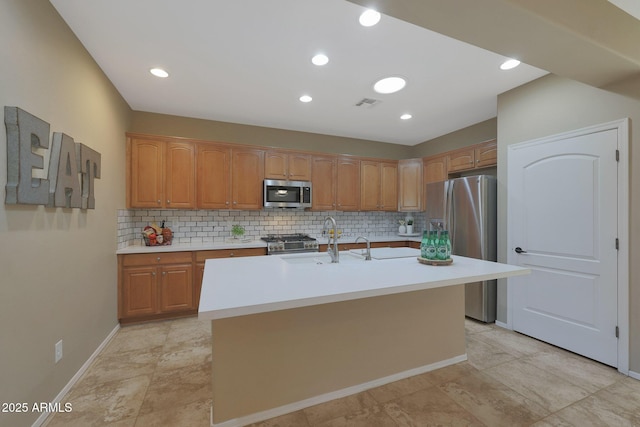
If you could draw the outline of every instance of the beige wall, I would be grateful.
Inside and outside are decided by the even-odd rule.
[[[411,157],[416,158],[429,156],[439,154],[443,152],[490,140],[496,138],[497,132],[497,117],[487,120],[422,143],[412,147]]]
[[[635,260],[640,249],[640,222],[636,220],[640,207],[637,172],[640,168],[640,151],[634,149],[640,142],[640,133],[633,131],[634,123],[640,123],[640,101],[591,87],[566,78],[550,75],[500,95],[498,99],[498,236],[498,260],[506,261],[507,240],[506,231],[507,225],[506,204],[507,179],[507,146],[511,144],[560,133],[627,117],[631,118],[631,134],[630,149],[631,159],[621,159],[630,162],[630,345],[630,369],[635,372],[640,372],[640,275],[640,266]],[[500,282],[498,293],[498,321],[506,322],[507,311],[506,302],[506,286]]]
[[[0,402],[51,402],[117,324],[116,273],[116,210],[125,206],[124,168],[125,156],[124,132],[128,128],[131,111],[47,0],[1,0],[0,6],[0,106],[17,106],[49,123],[52,131],[63,132],[101,153],[102,177],[95,181],[96,210],[66,209],[24,205],[0,205]],[[6,133],[4,127],[0,132],[0,187],[3,201],[7,175]],[[40,414],[8,415],[0,412],[0,425],[30,425]],[[54,344],[61,338],[64,344],[64,358],[54,365]]]
[[[356,139],[278,129],[221,122],[144,112],[136,111],[133,116],[130,132],[159,135],[183,137],[207,140],[303,150],[340,154],[347,154],[392,159],[402,159],[411,157],[411,147],[400,145]]]

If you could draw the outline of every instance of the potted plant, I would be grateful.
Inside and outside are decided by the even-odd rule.
[[[408,218],[406,227],[407,229],[407,234],[412,234],[413,232],[413,219],[409,219]]]
[[[245,232],[245,231],[244,227],[238,224],[234,224],[231,229],[231,233],[234,238],[239,239],[243,237]]]

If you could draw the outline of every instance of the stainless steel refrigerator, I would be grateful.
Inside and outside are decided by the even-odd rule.
[[[497,251],[497,201],[496,196],[497,188],[495,176],[480,175],[453,179],[447,181],[428,184],[426,188],[426,229],[449,230],[452,246],[452,254],[492,261],[496,261]],[[470,283],[465,285],[465,315],[484,322],[494,322],[496,318],[496,280]]]

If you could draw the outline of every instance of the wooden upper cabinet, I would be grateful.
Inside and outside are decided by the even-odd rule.
[[[497,147],[496,140],[491,140],[483,143],[474,145],[450,152],[448,155],[448,173],[457,172],[470,170],[479,168],[495,166],[497,163]]]
[[[195,186],[195,149],[193,144],[189,142],[170,142],[159,140],[140,138],[128,138],[128,169],[127,173],[129,184],[128,206],[135,208],[180,208],[187,209],[196,207]]]
[[[142,139],[128,138],[127,143],[127,153],[129,158],[127,174],[129,179],[128,186],[129,193],[128,198],[128,206],[135,208],[161,208],[163,205],[163,176],[164,142],[151,140]]]
[[[418,211],[422,209],[423,175],[423,164],[422,159],[408,159],[398,161],[398,211]]]
[[[475,164],[476,168],[485,167],[495,166],[497,163],[497,145],[496,140],[491,140],[479,145],[475,149]]]
[[[381,204],[381,210],[386,211],[398,211],[398,167],[397,162],[388,163],[384,162],[380,165],[381,177],[381,192],[380,196]]]
[[[335,156],[313,156],[312,161],[312,170],[311,179],[313,188],[312,191],[312,210],[334,210],[336,207],[336,172],[337,160]]]
[[[204,143],[198,143],[197,148],[197,206],[201,209],[229,209],[231,201],[230,168],[231,149],[224,145]]]
[[[364,211],[376,210],[391,211],[396,211],[398,206],[397,193],[397,162],[385,162],[362,160],[360,168],[361,173],[360,186],[360,209]]]
[[[337,160],[336,200],[337,210],[346,211],[358,211],[360,204],[360,160],[353,158],[340,156]]]
[[[253,210],[262,209],[263,205],[264,156],[264,151],[259,149],[243,148],[232,148],[231,153],[231,182],[232,208],[236,209]]]
[[[166,146],[165,175],[165,207],[170,208],[190,209],[196,207],[195,182],[195,144],[186,142],[168,142]]]
[[[380,166],[378,162],[372,161],[361,161],[360,209],[364,211],[374,211],[380,209]]]
[[[428,157],[423,159],[423,164],[424,182],[425,184],[433,182],[445,181],[448,177],[447,160],[447,155],[441,155],[437,156]]]
[[[265,158],[265,178],[270,179],[274,179],[300,181],[311,181],[311,156],[307,154],[277,151],[266,151]]]
[[[455,150],[451,152],[448,156],[448,172],[454,172],[472,169],[475,167],[475,152],[474,148],[464,148],[466,149]]]

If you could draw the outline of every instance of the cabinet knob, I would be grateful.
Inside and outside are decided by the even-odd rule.
[[[170,204],[171,203],[170,200],[167,200],[167,204]]]
[[[152,272],[152,276],[156,276],[156,272]]]
[[[166,272],[164,270],[162,273],[163,276],[166,276]]]
[[[229,205],[229,202],[227,201],[226,200],[225,205]]]
[[[161,204],[161,200],[158,199],[157,202],[157,204]]]
[[[162,259],[159,257],[157,257],[157,261],[160,261]]]
[[[234,205],[237,204],[237,201],[234,201],[233,203]]]
[[[234,257],[234,253],[232,251],[229,255],[230,257]]]

